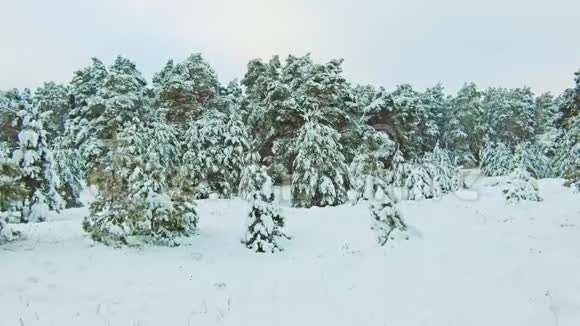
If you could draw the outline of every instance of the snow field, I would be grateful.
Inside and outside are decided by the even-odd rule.
[[[400,208],[412,230],[411,240],[390,243],[386,248],[377,247],[366,203],[326,208],[301,209],[285,207],[287,230],[293,239],[285,242],[286,250],[275,254],[256,254],[239,243],[244,231],[247,203],[238,199],[225,200],[215,199],[199,201],[197,208],[200,217],[199,234],[177,248],[153,247],[115,249],[90,241],[82,231],[80,224],[87,208],[66,210],[60,215],[54,215],[45,223],[14,226],[22,230],[28,239],[0,247],[0,326],[69,325],[309,325],[475,325],[578,326],[580,322],[580,204],[578,196],[561,186],[561,179],[546,179],[538,181],[543,202],[522,202],[508,206],[492,177],[476,183],[476,189],[444,196],[441,200],[407,201],[401,203]]]

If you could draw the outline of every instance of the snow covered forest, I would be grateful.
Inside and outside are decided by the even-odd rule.
[[[82,251],[69,252],[68,247],[49,249],[49,243],[74,243],[76,247],[90,246],[101,265],[98,269],[115,269],[127,259],[170,283],[171,272],[147,264],[175,262],[192,250],[204,256],[212,252],[223,268],[236,269],[237,263],[249,279],[257,271],[243,264],[258,265],[265,262],[256,257],[275,257],[282,267],[266,266],[265,284],[281,281],[298,266],[287,266],[288,249],[307,254],[311,249],[324,257],[328,253],[322,243],[341,244],[340,255],[349,255],[348,266],[357,265],[365,250],[349,248],[360,244],[377,262],[391,249],[400,265],[428,250],[412,243],[433,236],[431,245],[467,249],[455,252],[475,265],[500,257],[509,265],[509,255],[496,255],[508,237],[522,238],[520,244],[525,251],[529,242],[519,231],[561,233],[562,243],[579,245],[567,231],[578,222],[580,193],[580,71],[570,73],[570,87],[560,94],[534,94],[529,87],[483,89],[474,83],[466,83],[457,93],[449,94],[441,84],[419,90],[406,83],[389,90],[375,85],[355,85],[344,77],[342,60],[314,62],[310,55],[253,60],[248,63],[246,75],[225,85],[200,53],[178,61],[170,60],[148,83],[132,60],[118,56],[110,65],[94,58],[90,64],[73,75],[69,84],[47,82],[37,89],[0,90],[0,273],[17,278],[22,268],[33,269],[40,263],[21,263],[18,257],[38,257],[20,249],[34,243],[56,256],[57,249],[67,251],[73,259],[85,259]],[[202,324],[235,323],[237,317],[251,324],[250,311],[260,313],[256,305],[228,317],[232,297],[206,309]],[[0,325],[49,325],[0,294],[0,320],[3,306],[12,307],[9,321]],[[580,313],[566,317],[565,307],[537,311],[537,325],[571,325],[580,321]],[[377,279],[382,275],[376,268],[390,270],[389,273],[398,273],[389,265],[367,265],[368,268],[322,282],[328,291],[351,277]],[[481,215],[495,223],[489,231],[481,229],[481,238],[470,238],[468,221],[478,221]],[[118,247],[129,252],[148,251],[149,262],[114,254]],[[467,233],[445,240],[442,231],[454,225]],[[417,270],[399,278],[405,282],[423,282]],[[344,267],[340,258],[322,258],[333,270]],[[49,310],[49,305],[42,306],[53,321],[70,320]],[[138,318],[125,315],[119,325],[135,325]],[[528,316],[516,309],[540,309],[535,305],[514,307],[514,316]],[[497,231],[506,221],[518,221],[509,230]],[[222,293],[226,284],[199,291]],[[186,263],[196,279],[196,267],[189,256]],[[475,261],[469,254],[481,249],[482,261]],[[216,270],[206,266],[201,272],[207,279]],[[411,255],[396,251],[397,245],[410,247]],[[551,256],[543,264],[565,264]],[[570,292],[580,291],[580,283],[569,284]],[[178,283],[167,286],[185,296]],[[544,283],[540,269],[531,278]],[[0,280],[0,293],[11,283]],[[429,269],[433,267],[423,260],[419,269]],[[468,192],[476,190],[481,198],[471,198]],[[459,285],[473,284],[459,276]],[[355,298],[370,290],[355,290]],[[92,320],[95,325],[108,323],[100,319]],[[496,325],[507,325],[503,319],[496,319]],[[371,319],[367,325],[384,325]],[[181,306],[187,298],[175,298]],[[94,268],[85,260],[85,270]],[[512,326],[524,319],[512,319]]]

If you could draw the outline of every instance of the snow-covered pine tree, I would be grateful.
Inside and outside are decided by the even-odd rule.
[[[517,145],[513,150],[501,142],[497,144],[488,143],[482,152],[481,170],[484,175],[493,176],[503,176],[507,175],[517,168],[522,168],[529,172],[533,178],[542,178],[554,176],[552,160],[546,154],[540,145],[529,142],[524,142]]]
[[[75,72],[72,80],[70,84],[71,93],[73,101],[72,108],[65,122],[65,135],[70,138],[73,142],[74,147],[78,149],[79,153],[83,160],[82,164],[87,177],[90,176],[99,164],[98,159],[106,157],[106,146],[103,140],[102,129],[101,125],[105,123],[105,116],[101,117],[104,110],[103,100],[101,94],[103,88],[104,82],[108,75],[107,67],[98,59],[92,57],[92,64],[84,69]]]
[[[566,122],[566,128],[562,136],[558,142],[555,163],[555,169],[558,174],[566,179],[566,185],[570,187],[577,192],[580,192],[580,115],[570,117]]]
[[[355,194],[356,200],[364,199],[368,200],[371,199],[381,183],[385,180],[387,170],[385,168],[384,161],[391,156],[395,148],[394,143],[386,133],[378,131],[367,125],[364,119],[360,122],[352,122],[353,139],[358,139],[358,148],[354,157],[349,167],[349,175],[351,187]]]
[[[562,137],[558,141],[556,157],[556,169],[558,173],[566,178],[566,184],[576,191],[580,193],[580,69],[575,75],[575,87],[566,90],[563,96],[561,111],[562,113],[561,123],[564,130]]]
[[[215,192],[224,197],[228,197],[234,194],[239,183],[241,171],[247,162],[250,148],[246,128],[239,114],[231,111],[226,113],[214,109],[206,112],[197,120],[192,122],[185,138],[186,151],[184,155],[184,163],[189,168],[190,176],[201,184],[207,183],[211,192]]]
[[[534,121],[536,106],[534,95],[528,87],[511,89],[499,88],[491,88],[486,91],[482,104],[486,115],[486,119],[489,123],[488,133],[490,141],[508,144],[518,144],[532,138],[534,134]]]
[[[454,159],[461,164],[466,164],[479,163],[479,153],[485,142],[487,131],[489,128],[484,118],[484,112],[481,101],[482,94],[474,83],[467,83],[460,89],[455,97],[451,99],[450,108],[447,112],[445,118],[448,122],[446,127],[444,140],[445,148],[449,149]]]
[[[13,240],[19,235],[18,232],[12,231],[6,229],[6,224],[11,216],[11,212],[14,204],[23,200],[26,192],[19,180],[21,176],[21,171],[13,164],[6,159],[8,158],[0,156],[0,244]]]
[[[411,85],[404,84],[397,86],[395,91],[389,95],[392,99],[395,122],[394,126],[396,143],[400,145],[400,150],[409,158],[414,158],[421,154],[422,142],[423,141],[419,135],[419,124],[422,122],[427,123],[424,108],[421,103],[420,94],[413,89]]]
[[[249,201],[250,205],[250,210],[248,215],[246,224],[247,228],[242,241],[245,246],[253,251],[260,252],[273,252],[283,249],[280,243],[280,238],[289,238],[285,233],[284,228],[285,220],[284,216],[278,207],[274,204],[273,182],[268,174],[265,166],[259,166],[256,164],[251,164],[244,169],[239,188],[239,192],[243,198]]]
[[[219,95],[219,83],[217,75],[213,68],[207,62],[199,52],[191,55],[181,62],[175,63],[171,59],[161,71],[153,77],[153,85],[156,91],[158,104],[159,108],[163,111],[168,122],[181,129],[185,130],[190,120],[198,118],[203,113],[214,105]]]
[[[138,205],[143,216],[147,221],[147,228],[140,232],[152,237],[157,243],[174,245],[176,237],[193,235],[197,225],[198,219],[192,198],[187,199],[181,187],[173,182],[176,167],[180,164],[177,158],[179,150],[179,145],[176,135],[172,126],[161,120],[137,129],[128,130],[134,133],[131,138],[136,139],[136,146],[140,148],[141,166],[137,168],[129,178],[130,186],[130,199]]]
[[[517,145],[514,150],[513,158],[513,167],[525,168],[530,173],[532,177],[537,179],[542,178],[550,177],[554,176],[553,169],[553,162],[546,154],[540,145],[529,142],[524,142]]]
[[[72,107],[72,99],[69,87],[65,85],[52,82],[46,82],[35,91],[33,100],[40,112],[45,112],[50,111],[51,113],[47,120],[46,127],[52,138],[60,137],[64,133],[65,125],[65,121]]]
[[[83,187],[81,181],[83,180],[84,176],[82,161],[80,154],[73,144],[69,137],[65,136],[61,136],[55,138],[52,142],[52,150],[54,161],[54,165],[55,171],[60,181],[60,186],[58,187],[58,191],[64,201],[66,208],[82,207],[83,205],[79,198]]]
[[[47,133],[43,126],[48,113],[40,113],[36,106],[26,105],[23,109],[18,112],[18,121],[17,125],[20,131],[18,134],[18,144],[16,149],[13,154],[13,160],[23,172],[22,181],[27,190],[27,195],[23,201],[21,211],[20,222],[37,222],[45,220],[49,210],[60,210],[63,205],[63,201],[57,190],[60,185],[60,181],[56,173],[54,161],[52,154],[47,143]]]
[[[422,164],[416,162],[412,162],[407,170],[407,174],[404,185],[404,190],[409,195],[407,199],[412,200],[420,200],[432,198],[437,194],[439,194],[434,191],[439,191],[439,189],[434,189],[431,178],[428,172]]]
[[[98,186],[98,193],[95,200],[89,206],[89,215],[83,219],[83,229],[90,235],[93,240],[102,242],[109,245],[130,244],[130,237],[136,234],[136,230],[142,229],[143,219],[139,211],[135,208],[136,204],[127,199],[130,197],[130,189],[129,178],[139,166],[139,149],[135,144],[135,139],[130,138],[133,132],[130,128],[136,128],[131,124],[115,135],[114,139],[110,143],[110,149],[103,161],[104,168],[97,174],[92,175],[91,183]]]
[[[444,119],[446,110],[448,106],[448,99],[444,91],[444,87],[439,83],[432,87],[427,89],[420,96],[421,107],[423,111],[422,118],[419,122],[419,138],[416,140],[422,144],[421,148],[422,151],[428,151],[435,147],[442,140],[445,123],[446,123]]]
[[[396,233],[403,233],[407,230],[407,226],[396,204],[386,193],[382,188],[378,188],[373,200],[373,202],[370,206],[371,224],[371,229],[375,231],[377,235],[378,243],[383,247],[389,240],[393,240],[397,238]]]
[[[389,196],[393,196],[399,200],[403,199],[414,200],[420,200],[429,198],[433,198],[436,194],[433,189],[431,178],[426,168],[418,160],[407,161],[406,162],[401,152],[397,149],[391,160],[392,164],[386,178],[390,193]]]
[[[80,152],[87,165],[87,177],[98,173],[105,168],[105,159],[113,141],[125,122],[129,121],[135,116],[142,116],[148,113],[150,99],[147,94],[146,82],[134,63],[127,59],[119,56],[107,70],[99,60],[94,59],[93,65],[76,73],[72,83],[73,93],[75,100],[75,107],[72,111],[67,133],[74,138]]]
[[[561,101],[560,97],[555,97],[548,93],[544,93],[536,98],[534,121],[535,142],[551,157],[553,157],[555,153],[557,144],[557,140],[562,131],[558,128],[557,123],[562,115],[559,111],[559,106],[561,105]]]
[[[433,197],[439,197],[443,194],[458,190],[461,188],[460,179],[460,170],[452,162],[447,151],[439,147],[438,142],[432,152],[429,152],[424,155],[421,162],[431,179]]]
[[[502,188],[502,193],[504,194],[505,198],[508,203],[515,203],[521,200],[538,201],[542,201],[542,198],[540,197],[538,185],[536,181],[525,168],[517,168],[512,172],[510,173],[503,183]]]
[[[159,244],[174,245],[176,237],[192,235],[197,223],[197,217],[191,197],[187,197],[177,185],[172,190],[168,186],[168,171],[172,171],[171,158],[162,156],[174,151],[177,143],[174,136],[168,135],[168,129],[155,122],[154,129],[136,119],[132,122],[127,124],[119,134],[109,155],[107,168],[98,180],[99,195],[90,207],[91,214],[85,219],[83,226],[93,239],[109,244],[132,244],[142,242],[153,242]]]
[[[335,206],[347,202],[348,176],[348,171],[339,141],[340,136],[336,130],[320,122],[318,116],[312,114],[306,117],[307,122],[302,128],[295,144],[297,154],[293,164],[292,191],[295,206],[301,207],[324,206]]]
[[[481,160],[481,171],[484,175],[491,176],[504,176],[509,174],[513,169],[513,154],[509,147],[502,143],[495,144],[491,142],[488,142],[482,151]]]

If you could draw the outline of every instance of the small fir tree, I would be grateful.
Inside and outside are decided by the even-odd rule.
[[[377,235],[378,242],[382,247],[390,240],[392,240],[396,238],[395,234],[402,232],[404,233],[407,229],[407,226],[402,216],[395,203],[385,192],[382,188],[379,188],[376,194],[373,202],[370,207],[371,221],[371,229],[375,231]]]
[[[521,200],[537,201],[541,201],[542,199],[539,194],[539,189],[536,181],[525,168],[516,168],[505,180],[502,189],[502,191],[508,203],[515,203]]]
[[[250,205],[250,211],[246,222],[247,229],[242,241],[247,248],[257,252],[273,252],[283,249],[280,243],[280,238],[288,238],[284,231],[285,218],[279,209],[274,203],[273,185],[272,180],[268,174],[266,167],[253,164],[244,169],[239,191],[243,198],[249,201]]]

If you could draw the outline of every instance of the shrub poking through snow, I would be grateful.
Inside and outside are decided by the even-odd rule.
[[[379,244],[383,246],[390,240],[397,238],[397,234],[404,233],[407,229],[407,227],[400,212],[394,202],[380,187],[375,196],[374,201],[370,206],[371,220],[371,229],[376,232]]]
[[[282,238],[288,238],[284,232],[284,217],[279,209],[274,203],[274,195],[272,191],[272,180],[264,166],[260,167],[254,164],[247,167],[243,172],[240,184],[240,193],[250,204],[250,211],[247,218],[247,229],[242,241],[247,248],[257,252],[274,252],[278,250],[283,250],[279,241]]]
[[[515,203],[521,200],[540,201],[542,200],[539,194],[539,189],[536,181],[524,168],[516,168],[507,178],[504,182],[502,191],[508,203]]]

